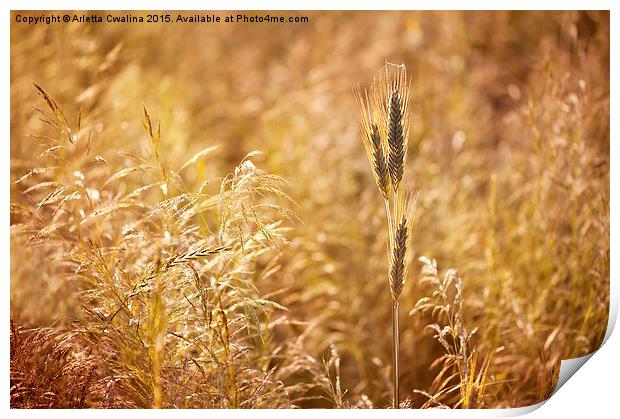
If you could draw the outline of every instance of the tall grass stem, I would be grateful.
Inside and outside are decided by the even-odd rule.
[[[394,300],[392,310],[393,341],[392,346],[393,368],[393,408],[398,410],[399,406],[399,333],[398,310],[399,304],[397,300]]]

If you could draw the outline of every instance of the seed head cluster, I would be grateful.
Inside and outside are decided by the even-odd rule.
[[[415,201],[417,195],[401,190],[407,152],[407,142],[409,131],[409,97],[410,83],[404,65],[386,64],[367,91],[362,92],[358,87],[355,90],[360,116],[359,122],[360,132],[379,191],[384,199],[388,222],[389,244],[388,248],[389,270],[389,280],[393,298],[396,302],[402,292],[406,277],[408,254],[407,250],[412,234],[413,212]]]
[[[359,126],[362,139],[378,188],[384,199],[388,229],[388,277],[392,299],[392,374],[393,408],[399,408],[399,338],[398,315],[399,298],[402,293],[407,276],[408,256],[408,249],[412,235],[413,211],[417,195],[401,190],[407,152],[407,144],[409,129],[409,90],[410,84],[404,65],[394,65],[388,63],[381,71],[368,90],[362,93],[359,87],[355,89],[357,103],[360,113]]]

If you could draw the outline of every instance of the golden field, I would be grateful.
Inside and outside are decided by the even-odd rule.
[[[390,408],[392,393],[391,295],[387,269],[385,213],[359,130],[354,85],[367,88],[386,62],[405,64],[412,81],[404,187],[418,193],[410,241],[408,271],[400,297],[400,407],[499,408],[530,405],[546,399],[554,388],[561,359],[583,356],[598,348],[606,331],[609,299],[610,27],[609,12],[280,12],[271,14],[309,17],[309,23],[215,24],[16,24],[15,15],[40,16],[42,12],[11,12],[11,406],[17,408],[294,408]]]

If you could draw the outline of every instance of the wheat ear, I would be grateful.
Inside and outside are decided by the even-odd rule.
[[[392,299],[392,318],[393,408],[399,408],[399,333],[398,316],[399,298],[402,292],[407,275],[408,253],[412,232],[413,212],[417,196],[400,191],[404,174],[409,128],[409,99],[410,81],[407,77],[405,67],[387,64],[370,86],[369,91],[362,93],[358,86],[354,89],[359,115],[359,129],[378,188],[384,199],[388,229],[388,277]]]

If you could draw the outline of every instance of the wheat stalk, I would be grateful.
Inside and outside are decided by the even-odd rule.
[[[409,130],[409,99],[410,81],[407,77],[405,66],[387,63],[367,91],[362,92],[358,85],[354,90],[360,116],[359,121],[360,134],[379,190],[384,198],[388,230],[388,277],[392,299],[392,352],[393,408],[399,408],[399,332],[398,317],[399,299],[406,281],[409,256],[407,250],[409,248],[412,234],[413,216],[417,194],[400,191],[403,178],[407,151],[407,141]]]

